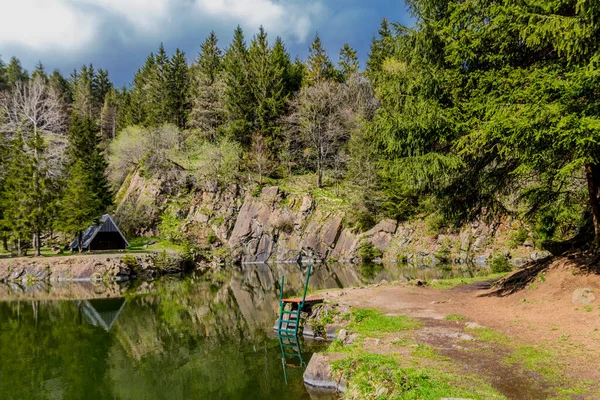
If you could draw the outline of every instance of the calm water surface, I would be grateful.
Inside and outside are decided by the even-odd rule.
[[[166,279],[150,283],[103,284],[77,283],[24,287],[0,283],[0,399],[311,399],[302,382],[303,369],[298,359],[287,358],[284,372],[279,343],[272,331],[278,308],[279,284],[282,275],[286,276],[286,296],[301,292],[305,270],[296,265],[250,265],[208,275]],[[478,272],[468,268],[438,268],[427,270],[398,265],[383,267],[340,265],[317,265],[309,283],[312,289],[347,287],[388,279],[470,276]],[[309,362],[312,352],[324,349],[319,343],[303,343],[302,360]]]

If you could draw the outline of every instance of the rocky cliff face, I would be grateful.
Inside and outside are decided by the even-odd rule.
[[[367,232],[355,233],[345,226],[343,209],[330,206],[325,207],[310,194],[289,194],[275,186],[265,188],[257,195],[236,184],[232,184],[224,189],[195,193],[180,201],[181,228],[185,235],[194,239],[201,247],[224,250],[230,255],[234,262],[251,263],[296,261],[300,258],[316,260],[335,259],[341,261],[357,261],[359,247],[365,242],[382,252],[384,261],[407,261],[416,265],[432,266],[444,262],[466,263],[474,261],[483,263],[493,250],[505,249],[512,226],[509,220],[492,225],[481,222],[471,224],[451,233],[443,234],[429,232],[423,219],[400,223],[386,218]],[[128,189],[126,198],[129,203],[140,204],[147,203],[147,196],[141,188],[148,186],[139,182],[139,176],[132,180],[138,187]],[[533,247],[521,246],[510,251],[515,266],[532,256]],[[160,185],[152,185],[159,206],[165,209],[167,203],[162,193],[169,192],[170,188],[160,189]]]

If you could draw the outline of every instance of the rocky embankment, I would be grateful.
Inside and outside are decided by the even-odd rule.
[[[188,266],[186,262],[181,256],[174,254],[168,255],[149,253],[145,254],[92,254],[51,257],[28,257],[0,259],[0,282],[9,282],[28,283],[38,281],[121,281],[139,277],[150,278],[168,273],[184,272]]]
[[[360,246],[371,245],[382,257],[375,257],[376,263],[380,259],[391,262],[401,261],[418,266],[434,266],[441,263],[484,263],[493,252],[505,254],[514,266],[520,266],[531,260],[545,257],[549,253],[536,250],[531,235],[518,242],[509,244],[516,231],[528,230],[520,222],[507,219],[493,223],[478,221],[456,230],[443,229],[423,219],[401,222],[386,218],[366,232],[355,232],[349,228],[342,199],[315,196],[306,190],[286,191],[277,186],[266,187],[259,191],[254,187],[247,187],[236,184],[190,193],[179,193],[173,187],[173,178],[169,175],[160,178],[146,178],[137,173],[126,182],[119,195],[117,218],[120,225],[144,215],[144,228],[137,233],[148,236],[160,235],[160,216],[166,213],[180,221],[179,233],[195,242],[202,251],[211,251],[218,263],[229,261],[247,263],[278,262],[291,262],[299,259],[314,260],[358,261]]]
[[[203,194],[201,199],[194,205],[187,216],[185,226],[190,231],[199,231],[195,224],[211,228],[219,239],[220,245],[229,247],[233,261],[245,263],[280,262],[296,261],[300,259],[317,260],[359,261],[359,248],[365,244],[370,245],[381,253],[381,259],[393,262],[401,261],[420,266],[434,266],[441,263],[466,263],[475,262],[483,265],[494,250],[500,249],[516,267],[529,261],[546,257],[549,253],[535,250],[533,242],[529,239],[507,251],[506,247],[514,224],[507,220],[493,225],[478,221],[452,233],[444,234],[431,233],[423,219],[400,223],[391,219],[384,219],[366,232],[356,233],[344,224],[345,214],[343,209],[322,205],[309,194],[288,194],[276,186],[264,188],[259,196],[245,195],[237,188],[218,194]]]

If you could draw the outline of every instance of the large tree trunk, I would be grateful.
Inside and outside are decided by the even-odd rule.
[[[595,233],[595,241],[594,245],[597,247],[600,243],[600,202],[599,198],[600,182],[600,165],[588,165],[585,166],[586,177],[588,185],[589,200],[592,213]]]

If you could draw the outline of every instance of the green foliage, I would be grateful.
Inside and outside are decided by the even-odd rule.
[[[526,241],[528,237],[528,233],[529,233],[525,227],[521,226],[516,230],[512,231],[510,235],[510,246],[511,248],[515,248],[522,245]]]
[[[490,263],[490,271],[494,274],[509,272],[513,269],[507,257],[501,254],[493,254],[490,258],[489,265]]]
[[[177,244],[182,242],[184,238],[184,234],[181,230],[181,224],[182,220],[178,216],[173,210],[170,210],[161,214],[160,223],[158,227],[161,239]]]
[[[192,149],[190,156],[193,161],[193,167],[196,172],[196,178],[199,186],[212,185],[224,185],[235,181],[239,174],[241,163],[242,148],[238,143],[226,138],[222,138],[218,143],[203,142]]]
[[[337,73],[323,46],[322,42],[318,34],[317,34],[314,39],[309,50],[308,58],[306,63],[305,78],[306,82],[311,85],[326,81],[335,80]]]
[[[369,263],[373,261],[373,260],[382,256],[383,252],[372,244],[372,242],[364,241],[360,243],[358,250],[358,256],[363,263]]]

